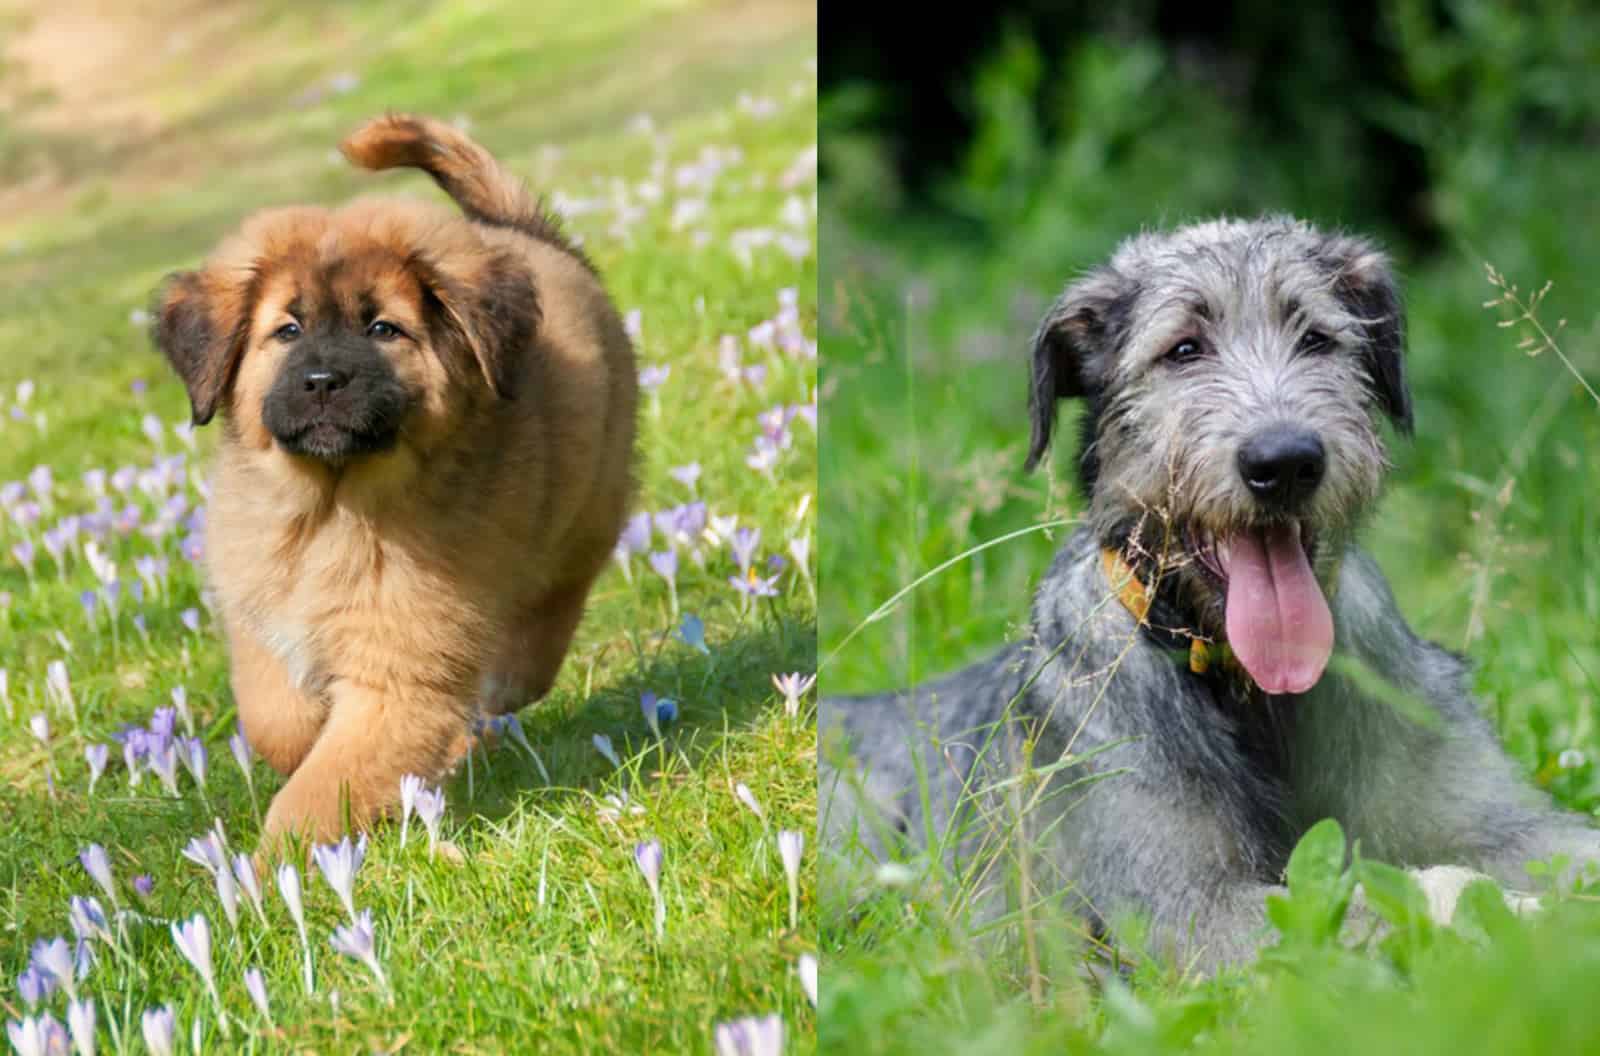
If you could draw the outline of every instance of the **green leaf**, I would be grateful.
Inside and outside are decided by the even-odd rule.
[[[1497,885],[1486,877],[1470,882],[1461,893],[1451,926],[1466,938],[1485,944],[1506,942],[1517,932],[1519,926],[1516,916],[1505,903],[1505,896]]]
[[[1361,860],[1355,864],[1355,872],[1364,889],[1367,902],[1377,914],[1397,929],[1410,930],[1431,926],[1426,897],[1414,876],[1403,870],[1379,861]]]
[[[1343,832],[1336,820],[1330,818],[1317,823],[1306,832],[1290,856],[1286,871],[1289,892],[1287,896],[1273,895],[1267,901],[1268,916],[1287,942],[1325,943],[1336,936],[1343,920],[1355,880],[1344,868],[1346,846]]]

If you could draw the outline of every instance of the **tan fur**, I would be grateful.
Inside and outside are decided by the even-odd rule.
[[[387,117],[351,136],[346,154],[422,166],[431,134],[450,146],[454,181],[481,197],[461,203],[473,220],[446,209],[410,202],[358,202],[339,209],[291,208],[255,214],[198,270],[168,284],[157,323],[157,340],[188,385],[198,422],[220,409],[224,427],[208,516],[207,569],[230,644],[233,687],[246,737],[288,780],[267,814],[264,839],[297,830],[321,841],[342,830],[341,801],[348,801],[351,824],[362,828],[396,803],[402,774],[438,778],[450,767],[477,712],[481,685],[497,686],[488,708],[509,711],[548,691],[569,645],[591,584],[608,560],[630,501],[636,394],[635,360],[621,321],[589,265],[482,150],[437,122]],[[335,464],[286,452],[263,424],[262,405],[286,354],[273,336],[291,303],[347,304],[364,296],[416,338],[384,345],[384,359],[413,398],[393,448]],[[397,129],[408,137],[405,156],[382,138]],[[508,331],[532,336],[508,346]]]

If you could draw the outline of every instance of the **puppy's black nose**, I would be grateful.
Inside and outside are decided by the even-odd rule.
[[[304,391],[309,394],[314,394],[321,400],[325,400],[332,394],[343,388],[350,381],[350,375],[345,372],[327,368],[317,367],[306,371],[303,376]]]
[[[1237,463],[1240,474],[1251,493],[1264,504],[1280,510],[1290,510],[1305,502],[1313,494],[1323,477],[1326,466],[1325,448],[1317,434],[1309,430],[1290,426],[1277,425],[1267,427],[1248,439],[1238,450]]]

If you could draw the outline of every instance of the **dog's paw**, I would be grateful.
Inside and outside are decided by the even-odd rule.
[[[1436,866],[1430,868],[1409,870],[1410,874],[1416,879],[1427,901],[1429,915],[1438,924],[1449,925],[1453,920],[1459,899],[1466,887],[1474,881],[1482,879],[1494,883],[1492,879],[1474,870],[1458,866]],[[1518,916],[1527,916],[1539,912],[1542,907],[1539,898],[1524,893],[1501,890],[1506,907]]]

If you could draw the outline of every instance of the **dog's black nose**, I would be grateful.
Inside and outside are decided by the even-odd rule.
[[[350,375],[345,372],[326,368],[318,367],[306,371],[303,376],[304,391],[324,400],[333,393],[343,388],[350,381]]]
[[[1237,457],[1238,468],[1247,487],[1258,500],[1277,509],[1292,509],[1305,501],[1313,494],[1323,477],[1326,466],[1325,448],[1316,433],[1305,429],[1282,425],[1268,427],[1248,439],[1240,448]]]

